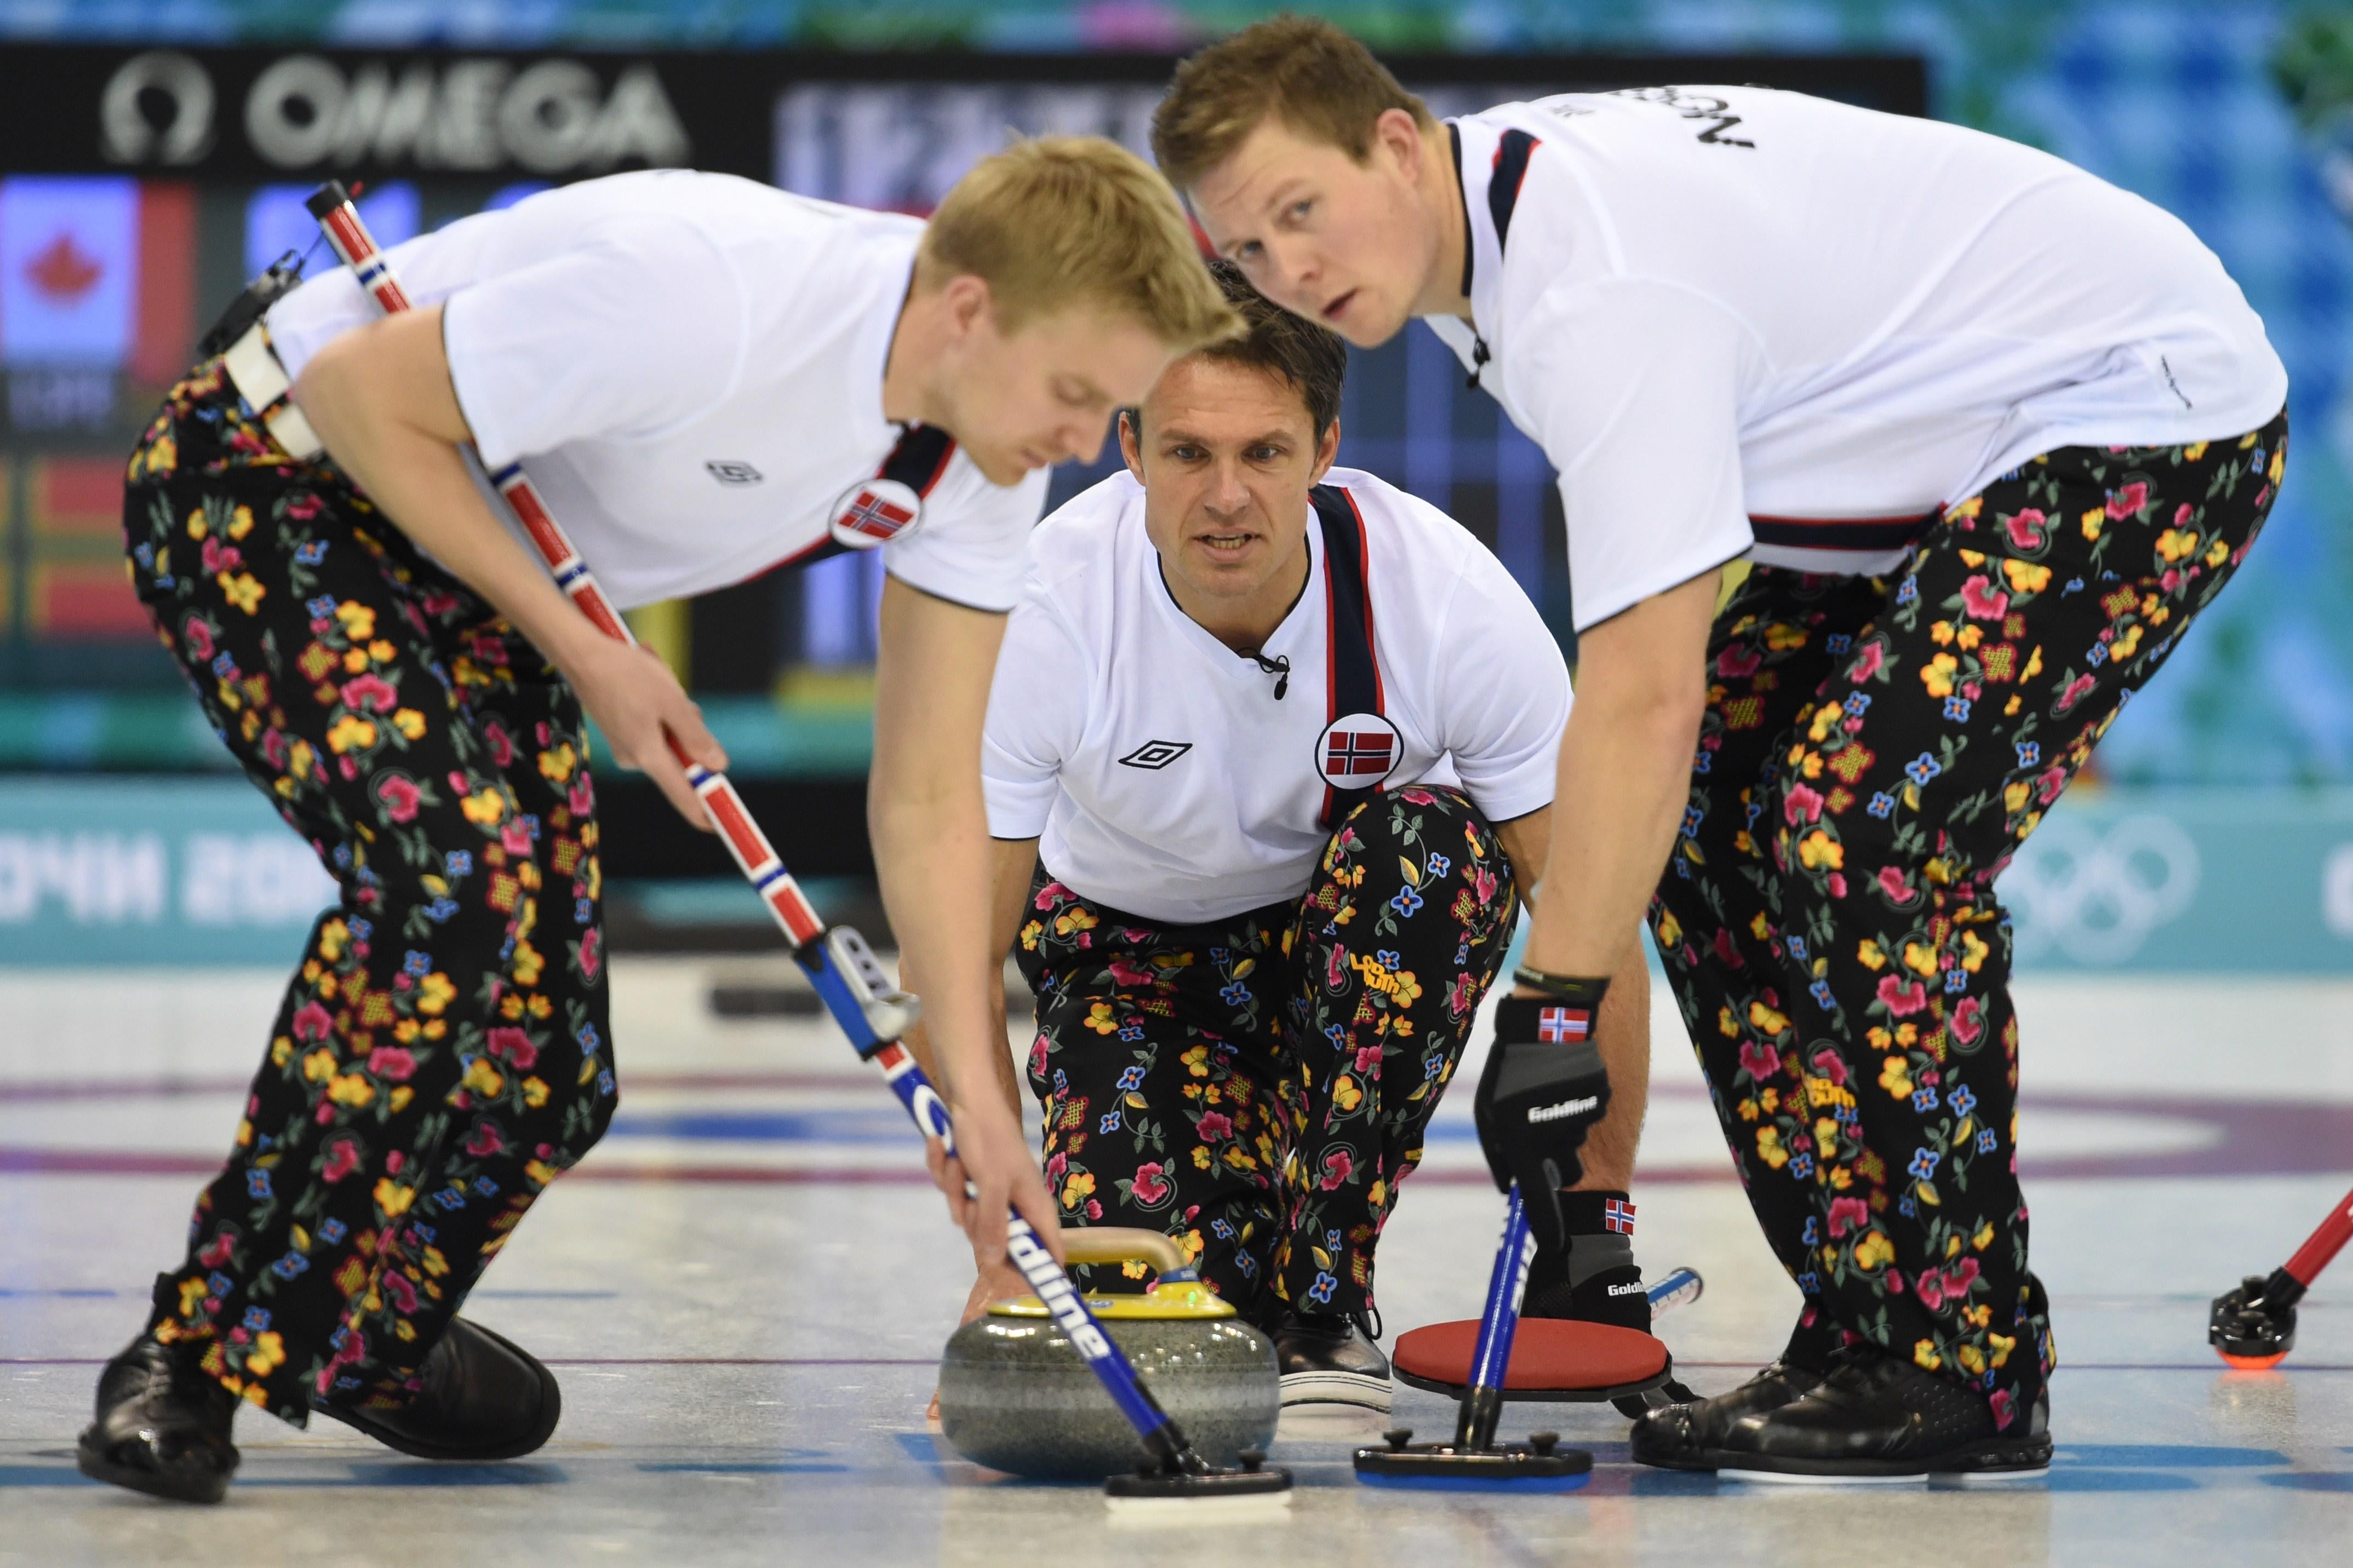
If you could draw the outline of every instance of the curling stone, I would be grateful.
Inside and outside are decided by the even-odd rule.
[[[1148,1457],[1137,1435],[1036,1295],[997,1302],[950,1338],[940,1367],[938,1400],[942,1434],[958,1454],[989,1468],[1039,1479],[1093,1480],[1133,1469]],[[1258,1459],[1273,1438],[1282,1406],[1278,1364],[1272,1343],[1199,1280],[1170,1237],[1145,1230],[1105,1227],[1064,1232],[1067,1255],[1072,1265],[1145,1261],[1158,1278],[1144,1295],[1087,1295],[1087,1303],[1160,1405],[1176,1418],[1201,1457],[1216,1467],[1233,1467],[1246,1451]]]

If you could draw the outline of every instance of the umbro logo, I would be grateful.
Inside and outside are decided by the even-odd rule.
[[[1120,764],[1149,771],[1157,771],[1166,767],[1192,749],[1192,743],[1155,740],[1147,742],[1119,761]]]
[[[764,476],[755,467],[744,460],[713,459],[705,461],[704,467],[720,484],[731,486],[748,486],[763,482]]]

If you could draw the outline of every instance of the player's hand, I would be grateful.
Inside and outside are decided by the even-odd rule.
[[[927,1142],[927,1162],[956,1223],[965,1230],[982,1273],[1007,1262],[1008,1208],[1017,1209],[1060,1264],[1064,1257],[1058,1210],[1011,1108],[987,1092],[971,1104],[957,1108],[953,1114],[957,1153],[951,1157],[934,1140]]]
[[[712,830],[704,808],[664,736],[673,737],[695,763],[712,771],[724,770],[728,757],[706,727],[701,710],[660,658],[650,650],[600,637],[574,650],[563,668],[588,713],[597,723],[619,764],[646,773],[690,825],[707,832]]]
[[[1498,1005],[1495,1036],[1472,1104],[1481,1145],[1499,1190],[1508,1191],[1515,1181],[1538,1243],[1551,1252],[1567,1245],[1558,1194],[1583,1174],[1577,1153],[1589,1129],[1606,1112],[1609,1092],[1607,1072],[1589,1036],[1599,999],[1598,985],[1589,1004],[1569,1004],[1554,997],[1507,997]]]

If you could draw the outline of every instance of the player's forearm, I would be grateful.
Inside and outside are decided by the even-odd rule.
[[[1633,1167],[1646,1115],[1650,1058],[1650,990],[1648,966],[1639,939],[1615,972],[1595,1022],[1594,1039],[1609,1077],[1611,1096],[1605,1117],[1591,1129],[1581,1154],[1583,1174],[1575,1190],[1630,1191]]]
[[[949,1097],[960,1103],[971,1091],[998,1081],[995,1059],[1006,1056],[1001,960],[990,948],[990,856],[976,770],[966,790],[956,781],[902,780],[888,786],[881,782],[904,767],[877,754],[876,786],[870,795],[870,826],[881,892],[910,981],[923,997],[925,1036],[945,1075]]]
[[[560,668],[575,647],[599,635],[494,514],[474,483],[458,447],[467,436],[451,397],[444,409],[406,387],[418,375],[399,362],[401,344],[387,354],[367,331],[331,341],[305,368],[291,393],[334,460],[403,532],[494,606]]]

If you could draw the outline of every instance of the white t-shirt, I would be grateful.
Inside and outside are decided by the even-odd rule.
[[[1967,129],[1764,88],[1704,86],[1580,94],[1506,105],[1459,120],[1473,319],[1426,318],[1470,367],[1481,339],[1491,356],[1481,380],[1560,472],[1577,626],[1580,630],[1736,556],[1827,572],[1884,572],[1905,558],[1905,529],[2041,452],[2070,445],[2175,444],[2244,434],[2281,410],[2287,380],[2256,316],[2214,256],[2171,215],[2046,153]],[[1515,205],[1495,193],[1523,165]]]
[[[441,303],[452,382],[485,466],[493,472],[518,459],[612,597],[624,607],[723,587],[824,545],[846,496],[876,472],[902,433],[882,416],[881,379],[923,226],[918,219],[817,202],[731,175],[659,170],[579,182],[409,240],[388,254],[415,304]],[[924,502],[919,522],[881,547],[888,571],[923,591],[989,610],[1009,609],[1025,574],[1024,542],[1044,503],[1044,470],[1008,489],[990,485],[959,448]],[[311,279],[269,312],[269,332],[290,376],[329,339],[377,316],[346,268]]]
[[[1304,893],[1330,830],[1324,823],[1331,739],[1377,728],[1335,722],[1326,552],[1321,523],[1310,512],[1308,587],[1260,651],[1268,661],[1290,660],[1286,697],[1275,699],[1276,677],[1219,641],[1175,604],[1145,528],[1144,487],[1122,471],[1070,500],[1037,530],[1029,584],[1008,623],[987,721],[982,765],[992,836],[1039,839],[1047,870],[1085,896],[1137,916],[1173,924],[1204,923]],[[1325,481],[1359,516],[1382,716],[1395,731],[1383,788],[1419,783],[1461,786],[1490,822],[1508,821],[1549,805],[1570,695],[1565,662],[1535,609],[1489,550],[1441,511],[1363,472],[1334,468]]]

